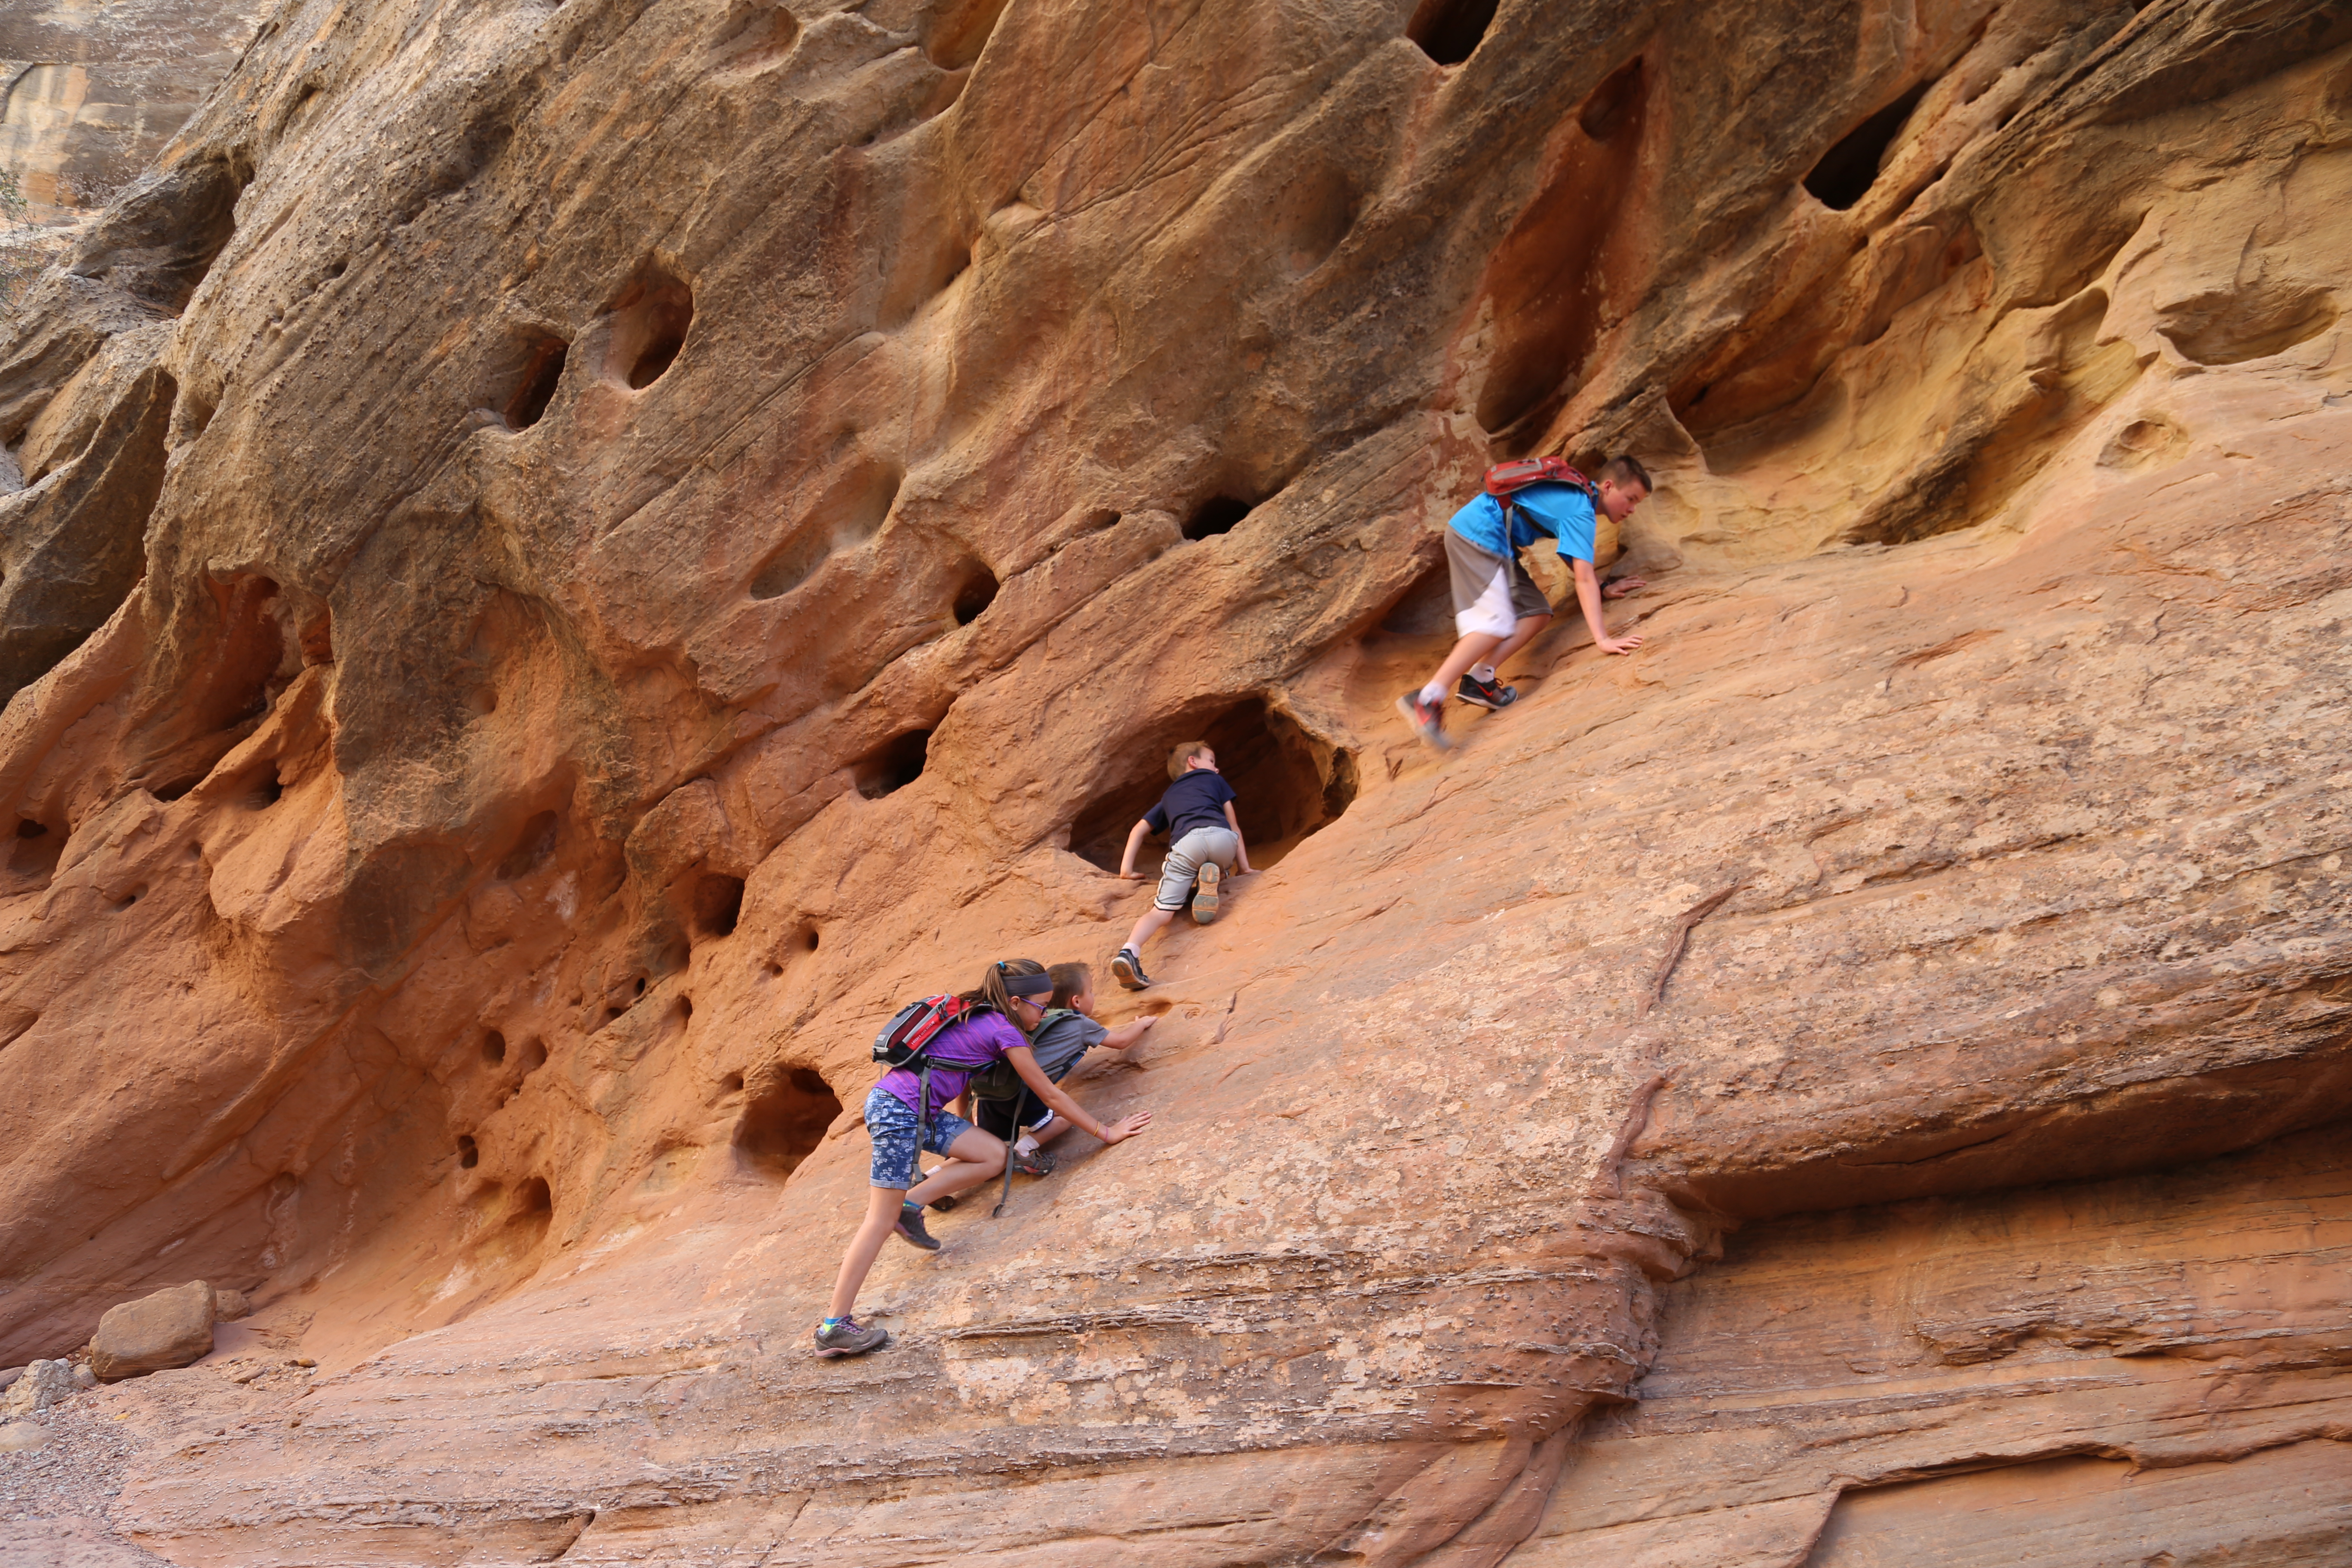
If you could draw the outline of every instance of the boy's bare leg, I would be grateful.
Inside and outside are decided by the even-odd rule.
[[[1139,956],[1143,945],[1174,918],[1176,911],[1159,909],[1156,904],[1139,920],[1125,945],[1126,950]]]
[[[1547,627],[1551,617],[1548,615],[1523,616],[1517,621],[1513,634],[1494,649],[1489,658],[1469,667],[1473,670],[1483,666],[1491,668],[1492,673],[1485,679],[1499,679],[1499,667],[1530,642]]]
[[[1507,639],[1491,634],[1468,633],[1461,636],[1438,671],[1422,689],[1424,700],[1441,701],[1452,695],[1460,677],[1474,666],[1486,661],[1486,656],[1504,645]]]

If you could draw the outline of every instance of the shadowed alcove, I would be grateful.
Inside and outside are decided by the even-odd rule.
[[[1164,764],[1170,749],[1186,740],[1205,740],[1216,753],[1219,771],[1236,792],[1235,810],[1254,866],[1270,865],[1294,844],[1339,816],[1355,796],[1356,774],[1352,753],[1317,743],[1297,722],[1254,696],[1218,703],[1204,714],[1184,715],[1119,746],[1126,762],[1117,783],[1100,791],[1076,816],[1070,837],[1070,850],[1104,869],[1117,870],[1128,832],[1170,785]],[[1139,869],[1156,864],[1167,843],[1153,837],[1139,857]]]

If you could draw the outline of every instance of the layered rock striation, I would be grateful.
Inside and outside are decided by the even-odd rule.
[[[1357,1563],[1938,1561],[2321,1560],[2342,1546],[2341,1119],[2352,1114],[2346,746],[2352,358],[2339,319],[2352,176],[2352,15],[2331,4],[1755,6],[584,1],[504,7],[285,6],[166,150],[35,289],[0,364],[0,432],[27,484],[0,500],[0,792],[16,821],[0,896],[0,1364],[80,1345],[108,1307],[198,1277],[254,1300],[209,1359],[100,1391],[145,1443],[114,1522],[172,1562]],[[866,1040],[897,1004],[1012,955],[1106,960],[1149,892],[1111,874],[1172,742],[1217,746],[1262,872],[1156,951],[1150,1045],[1071,1080],[1091,1107],[1155,1111],[1149,1133],[938,1221],[944,1253],[886,1252],[866,1300],[898,1343],[857,1363],[817,1363],[806,1340],[866,1190]],[[1523,701],[1428,754],[1391,708],[1450,641],[1436,529],[1499,455],[1628,449],[1660,480],[1622,536],[1644,647],[1604,659],[1571,614],[1522,661]]]

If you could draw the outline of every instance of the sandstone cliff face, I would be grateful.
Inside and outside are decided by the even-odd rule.
[[[15,812],[0,942],[0,1363],[69,1349],[112,1303],[196,1278],[256,1298],[211,1361],[100,1393],[148,1442],[115,1521],[174,1562],[1276,1563],[2013,1561],[2017,1530],[2075,1560],[2316,1561],[2342,1549],[2343,1182],[2333,1123],[2352,1111],[2352,939],[2344,925],[2351,353],[2338,320],[2352,194],[2352,19],[2336,5],[1680,6],[677,1],[341,7],[283,7],[194,121],[37,290],[0,368],[0,430],[29,486],[0,500],[0,790]],[[1169,939],[1150,1046],[1072,1081],[1092,1106],[1159,1113],[1148,1135],[940,1221],[944,1254],[886,1253],[866,1296],[900,1342],[862,1363],[814,1363],[805,1340],[864,1194],[866,1041],[896,1003],[1013,954],[1105,959],[1149,894],[1108,873],[1173,740],[1218,745],[1259,861],[1217,926]],[[1448,642],[1434,531],[1497,454],[1632,447],[1661,479],[1619,543],[1648,575],[1639,656],[1604,661],[1571,617],[1529,653],[1520,705],[1425,755],[1389,707]],[[1965,1493],[1979,1533],[1934,1524]]]

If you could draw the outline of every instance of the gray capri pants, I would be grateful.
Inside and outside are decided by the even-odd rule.
[[[1155,907],[1164,910],[1181,910],[1192,889],[1201,866],[1213,861],[1227,872],[1233,868],[1239,852],[1239,837],[1228,827],[1201,826],[1190,830],[1167,852],[1155,898]]]

